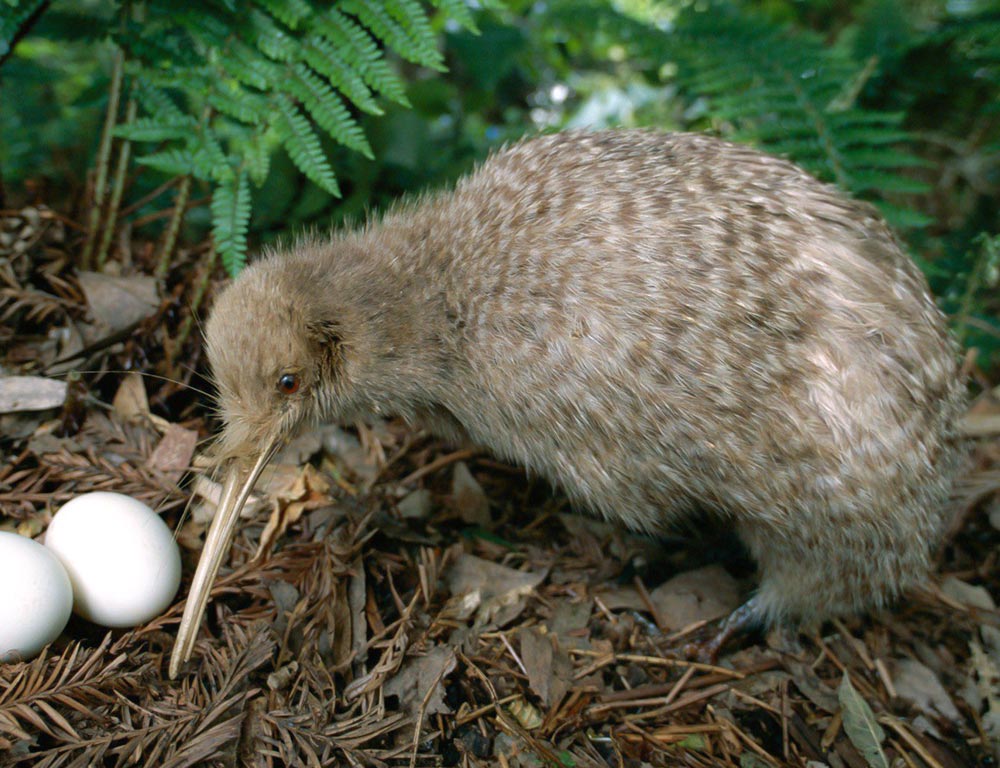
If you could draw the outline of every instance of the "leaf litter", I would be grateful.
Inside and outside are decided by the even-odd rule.
[[[752,638],[711,665],[689,661],[683,650],[748,593],[753,568],[728,545],[706,545],[704,535],[645,538],[571,512],[563,495],[465,446],[447,446],[399,422],[318,428],[293,442],[261,481],[216,585],[192,660],[172,682],[165,670],[186,592],[219,491],[204,449],[216,428],[197,334],[176,349],[173,334],[184,323],[198,265],[181,262],[159,287],[148,280],[153,265],[137,262],[134,274],[80,276],[71,268],[73,237],[60,217],[38,208],[3,214],[0,256],[0,374],[60,382],[77,366],[79,420],[67,419],[67,402],[50,400],[1,433],[0,528],[40,538],[59,505],[88,490],[114,490],[148,502],[177,532],[185,563],[182,593],[163,615],[135,629],[108,631],[76,618],[41,657],[0,667],[0,766],[581,766],[793,766],[862,768],[879,765],[942,768],[989,764],[1000,757],[1000,616],[995,608],[999,533],[990,519],[1000,487],[1000,445],[981,419],[975,471],[957,493],[956,516],[932,582],[878,616]],[[106,311],[120,299],[132,307],[127,318]]]

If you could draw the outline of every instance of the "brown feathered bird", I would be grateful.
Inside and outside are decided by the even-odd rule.
[[[304,423],[400,415],[449,439],[477,444],[556,483],[579,505],[632,528],[659,532],[696,507],[716,512],[732,525],[759,565],[760,585],[740,616],[765,622],[822,618],[878,607],[924,576],[943,521],[943,502],[962,458],[953,429],[963,401],[953,344],[921,274],[871,206],[851,200],[785,161],[705,136],[626,131],[545,135],[499,151],[452,190],[404,204],[366,226],[263,258],[248,268],[219,296],[206,331],[223,420],[219,454],[232,463],[225,496],[198,568],[171,663],[171,675],[189,655],[209,589],[252,483],[275,450]]]

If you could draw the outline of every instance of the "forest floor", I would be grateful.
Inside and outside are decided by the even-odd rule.
[[[711,665],[688,661],[684,646],[703,637],[753,589],[753,566],[720,527],[705,520],[662,540],[640,537],[573,512],[558,491],[474,450],[451,448],[398,422],[315,429],[293,442],[266,473],[215,588],[193,657],[176,680],[167,679],[167,661],[218,486],[201,456],[215,429],[196,319],[189,310],[205,250],[185,251],[164,282],[152,279],[151,248],[122,244],[127,257],[96,273],[74,269],[80,227],[44,208],[0,212],[0,375],[53,378],[67,387],[33,380],[31,408],[13,404],[0,377],[0,528],[39,538],[61,503],[88,491],[112,490],[144,500],[178,533],[185,576],[175,604],[159,618],[132,630],[106,630],[74,617],[59,639],[35,660],[0,665],[0,766],[630,766],[903,766],[995,766],[1000,744],[1000,584],[996,567],[1000,537],[1000,441],[986,429],[975,447],[974,468],[956,492],[953,520],[930,583],[878,616],[749,638]],[[985,394],[973,406],[971,422],[996,425],[999,403]],[[221,276],[207,284],[206,307]]]

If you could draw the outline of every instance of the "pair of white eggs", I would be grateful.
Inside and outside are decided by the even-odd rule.
[[[62,632],[72,611],[96,624],[117,628],[137,626],[157,616],[169,605],[178,590],[181,574],[180,552],[170,529],[152,509],[136,499],[117,493],[95,492],[76,497],[61,508],[46,531],[44,546],[19,534],[0,532],[0,662],[31,658]]]

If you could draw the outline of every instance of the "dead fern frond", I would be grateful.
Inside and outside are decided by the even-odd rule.
[[[120,696],[134,696],[151,673],[150,664],[135,666],[127,664],[128,658],[124,653],[113,655],[109,653],[110,632],[98,647],[87,651],[80,642],[71,644],[57,657],[43,655],[30,662],[0,666],[0,731],[21,740],[32,742],[42,740],[55,744],[77,744],[82,740],[78,730],[80,722],[105,723],[110,720],[106,710]]]

